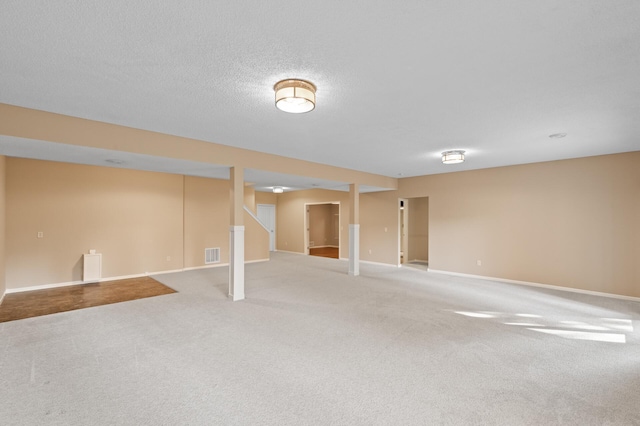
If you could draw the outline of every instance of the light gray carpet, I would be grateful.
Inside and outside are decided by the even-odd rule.
[[[270,262],[246,265],[246,301],[232,303],[226,298],[228,268],[198,270],[155,277],[180,293],[0,324],[0,425],[202,424],[239,425],[636,425],[640,424],[640,303],[442,275],[409,268],[396,268],[361,264],[361,277],[348,277],[346,261],[276,252]]]
[[[409,267],[418,269],[426,271],[428,270],[428,262],[424,261],[412,261],[405,263],[401,266],[405,267]]]

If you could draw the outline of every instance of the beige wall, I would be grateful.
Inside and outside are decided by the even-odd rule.
[[[268,204],[277,205],[277,194],[276,194],[272,192],[268,192],[256,191],[255,194],[255,201],[256,205],[259,204]]]
[[[256,215],[255,187],[251,184],[245,184],[244,191],[244,204],[248,209]]]
[[[640,152],[621,154],[401,179],[398,192],[401,197],[429,197],[430,221],[429,228],[430,250],[429,254],[430,268],[440,270],[517,280],[631,296],[640,298]],[[476,266],[479,259],[483,266]]]
[[[348,238],[349,196],[347,192],[324,190],[319,189],[288,192],[278,195],[277,212],[277,250],[305,253],[304,242],[304,229],[305,203],[314,204],[340,202],[340,257],[348,257]]]
[[[360,260],[397,265],[399,256],[398,223],[398,196],[397,191],[386,191],[382,192],[360,194]],[[304,203],[314,204],[340,201],[340,258],[348,258],[348,220],[350,208],[348,192],[320,190],[308,190],[279,194],[277,210],[277,238],[278,250],[304,253]]]
[[[229,263],[229,213],[230,209],[229,196],[229,181],[196,177],[184,176],[184,268],[190,268],[204,266],[204,249],[220,247],[220,263]]]
[[[397,265],[399,260],[399,208],[397,191],[387,191],[383,192],[360,194],[360,260]],[[349,243],[347,238],[344,243]]]
[[[270,256],[269,245],[269,233],[261,224],[245,211],[244,214],[245,238],[245,261],[256,261],[269,260]]]
[[[5,277],[5,240],[6,242],[5,233],[6,229],[5,222],[6,224],[5,204],[5,188],[6,160],[4,156],[0,156],[0,299],[4,296],[6,288]]]
[[[408,239],[408,252],[406,256],[407,261],[417,260],[424,261],[429,261],[428,246],[429,206],[427,197],[407,199],[408,219],[407,235]]]
[[[545,284],[636,297],[640,296],[640,188],[640,152],[621,154],[401,179],[398,190],[360,195],[360,248],[361,260],[397,265],[399,248],[399,198],[429,197],[429,259],[431,269]]]
[[[92,248],[102,255],[102,277],[123,276],[147,272],[179,269],[182,265],[182,176],[129,170],[10,158],[7,162],[7,237],[6,258],[7,288],[16,288],[55,283],[77,281],[82,279],[82,255]],[[44,238],[37,238],[37,232],[43,232]]]
[[[9,289],[80,281],[82,277],[82,254],[93,248],[103,255],[102,277],[117,277],[203,266],[205,247],[221,247],[221,263],[228,263],[229,229],[229,181],[140,171],[11,158],[6,159],[6,213],[7,217],[6,254],[6,282]],[[247,261],[268,259],[268,234],[262,227],[258,228],[248,213],[245,217],[245,257]],[[44,232],[44,238],[37,238],[37,232]]]
[[[360,194],[360,260],[384,263],[397,264],[399,251],[398,244],[398,205],[396,191]],[[304,203],[312,204],[327,203],[336,201],[340,202],[340,237],[339,242],[341,258],[348,258],[348,220],[350,208],[348,192],[321,190],[307,190],[290,192],[278,195],[277,214],[277,238],[278,250],[304,253]]]

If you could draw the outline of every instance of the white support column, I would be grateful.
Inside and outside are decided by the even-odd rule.
[[[359,236],[360,232],[359,217],[359,184],[350,184],[350,209],[349,232],[349,269],[348,274],[354,276],[359,276]]]
[[[244,289],[244,233],[245,229],[244,226],[232,226],[230,228],[230,248],[229,271],[229,295],[233,301],[243,300],[245,298]]]
[[[244,211],[243,207],[244,203],[244,172],[242,168],[234,167],[230,167],[230,222],[229,267],[229,295],[233,301],[243,300],[245,298],[244,283],[244,265],[245,261],[244,242],[244,226],[243,219]]]
[[[348,274],[354,276],[359,276],[359,242],[360,224],[349,224],[349,269]]]

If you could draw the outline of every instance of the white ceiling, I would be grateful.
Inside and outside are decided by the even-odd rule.
[[[147,0],[75,1],[3,0],[0,18],[0,102],[203,140],[394,177],[404,177],[640,150],[640,0],[568,0],[400,1],[273,1]],[[229,171],[211,165],[64,145],[47,149],[44,142],[0,138],[0,154],[104,165],[107,158],[125,161],[117,166],[216,177]],[[318,86],[316,110],[306,114],[286,114],[275,109],[273,85],[282,78],[307,78]],[[346,188],[346,182],[321,181],[248,170],[247,175],[260,189],[272,186]],[[465,148],[468,161],[455,167],[440,164],[440,151]],[[550,133],[568,133],[564,139],[551,139]]]

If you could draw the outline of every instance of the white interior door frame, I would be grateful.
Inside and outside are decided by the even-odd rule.
[[[400,198],[398,201],[399,214],[398,215],[398,251],[397,249],[398,257],[397,264],[399,267],[402,263],[401,254],[402,252],[404,255],[404,261],[407,262],[408,250],[408,237],[407,233],[408,229],[408,199],[404,198]]]

